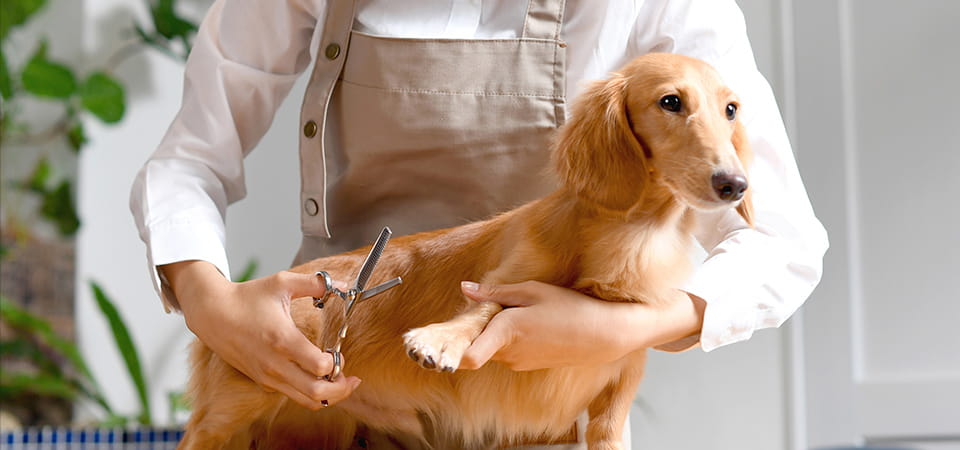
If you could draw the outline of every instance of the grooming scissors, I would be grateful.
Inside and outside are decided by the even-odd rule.
[[[335,294],[346,302],[344,309],[344,321],[338,332],[334,345],[324,351],[332,354],[334,361],[334,366],[330,374],[323,377],[327,381],[334,381],[342,372],[343,359],[340,351],[343,340],[346,336],[349,319],[352,315],[356,305],[402,283],[401,277],[397,277],[373,287],[369,289],[365,289],[366,284],[370,277],[392,233],[389,227],[384,227],[358,273],[354,287],[346,291],[342,291],[334,287],[332,278],[326,271],[317,272],[316,276],[322,278],[325,284],[325,295],[321,298],[313,297],[315,307],[322,309],[331,296]]]

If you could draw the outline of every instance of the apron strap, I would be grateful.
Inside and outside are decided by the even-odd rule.
[[[527,8],[527,13],[521,37],[526,38],[544,39],[560,41],[560,34],[565,4],[565,0],[529,0]]]
[[[332,0],[327,2],[327,10],[313,74],[315,78],[313,82],[318,86],[323,86],[325,90],[320,93],[323,106],[321,112],[322,118],[319,122],[319,129],[316,137],[319,141],[321,153],[322,169],[322,180],[323,192],[318,211],[322,218],[325,237],[330,238],[326,185],[328,184],[326,137],[329,126],[327,115],[335,85],[342,72],[346,58],[355,16],[356,0]]]

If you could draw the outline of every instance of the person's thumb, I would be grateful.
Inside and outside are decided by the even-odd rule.
[[[322,297],[326,291],[326,285],[324,277],[314,274],[305,274],[289,272],[281,272],[277,274],[277,280],[280,284],[282,289],[289,293],[291,298],[305,297],[309,296],[316,297]],[[346,284],[339,281],[333,280],[333,287],[340,289],[346,289]]]
[[[462,369],[472,370],[480,368],[498,353],[503,348],[511,344],[514,338],[513,327],[510,320],[505,317],[495,316],[493,320],[488,324],[484,330],[473,342],[464,353],[459,368]]]
[[[502,285],[480,284],[469,281],[461,281],[461,289],[464,295],[473,300],[480,302],[488,301],[498,303],[505,307],[518,306],[529,306],[526,296],[520,295],[522,292],[521,284],[508,284]]]

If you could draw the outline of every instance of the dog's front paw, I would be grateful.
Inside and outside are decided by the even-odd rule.
[[[464,353],[471,343],[471,339],[466,334],[462,326],[445,323],[438,323],[411,330],[404,334],[404,342],[408,355],[421,366],[426,369],[434,370],[440,372],[453,372],[458,368]]]

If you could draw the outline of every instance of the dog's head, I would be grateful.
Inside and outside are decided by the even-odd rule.
[[[554,162],[563,183],[583,197],[608,209],[628,210],[644,197],[647,189],[665,188],[680,202],[698,210],[714,210],[736,205],[737,210],[749,225],[753,224],[751,199],[745,171],[751,160],[749,144],[738,116],[740,106],[737,97],[722,81],[718,73],[706,63],[693,58],[671,54],[649,54],[636,59],[610,78],[590,85],[579,98],[573,109],[572,119],[562,131],[554,152]]]

